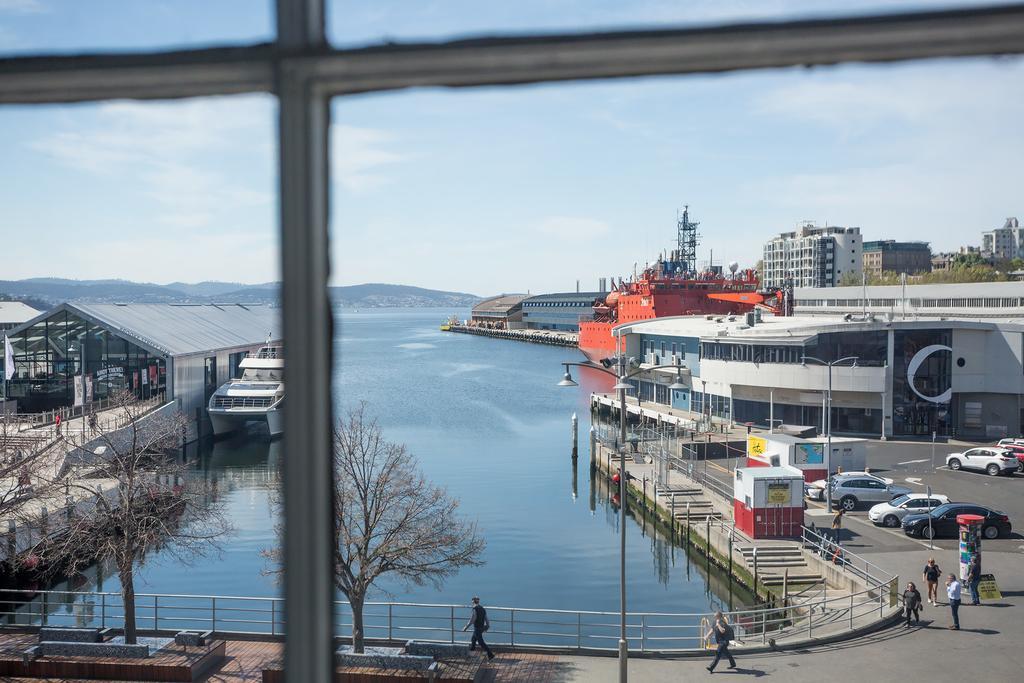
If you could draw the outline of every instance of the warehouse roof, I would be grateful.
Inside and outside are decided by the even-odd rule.
[[[507,313],[511,310],[520,305],[527,295],[523,294],[503,294],[488,298],[476,304],[472,310],[474,314],[481,313]]]
[[[0,324],[9,323],[19,324],[23,322],[39,315],[39,311],[21,302],[15,301],[0,301]]]
[[[282,338],[280,317],[281,309],[263,305],[221,304],[105,304],[65,303],[32,319],[11,331],[12,336],[35,323],[65,310],[98,325],[105,327],[155,353],[177,356],[259,344],[269,340],[278,341]]]

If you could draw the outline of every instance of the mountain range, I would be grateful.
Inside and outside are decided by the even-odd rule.
[[[0,280],[0,299],[21,300],[38,308],[40,304],[51,306],[70,301],[94,303],[228,303],[273,304],[279,301],[280,282],[270,282],[257,284],[211,281],[192,283],[175,282],[165,285],[135,282],[117,279],[93,280],[76,280],[56,278],[32,278],[20,280]],[[331,298],[340,306],[352,308],[405,307],[460,307],[471,306],[482,299],[478,296],[466,293],[435,290],[412,286],[380,283],[368,283],[359,285],[330,287]]]

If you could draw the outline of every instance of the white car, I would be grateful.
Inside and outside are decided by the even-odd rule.
[[[953,453],[947,456],[946,461],[947,466],[952,470],[969,469],[983,471],[993,476],[997,476],[1002,473],[1011,474],[1018,468],[1018,460],[1009,450],[993,447],[980,447],[957,453]]]
[[[806,497],[812,500],[821,501],[825,501],[825,494],[826,480],[822,479],[805,484],[804,489]],[[881,478],[864,471],[848,471],[831,475],[830,480],[836,480],[849,477],[869,477],[877,479],[888,485],[893,483],[893,479]]]
[[[896,528],[901,526],[903,518],[909,514],[925,513],[938,506],[950,502],[945,495],[932,494],[929,498],[926,494],[912,493],[899,496],[888,502],[880,503],[870,508],[868,514],[869,520],[878,525],[882,525],[892,528]]]

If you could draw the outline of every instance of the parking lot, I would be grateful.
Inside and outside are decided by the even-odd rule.
[[[932,443],[871,441],[867,445],[866,465],[872,473],[921,493],[930,485],[934,494],[946,495],[951,502],[970,502],[1000,511],[1009,516],[1013,531],[1009,537],[984,541],[984,552],[1024,553],[1024,474],[994,477],[983,473],[964,470],[952,471],[944,466],[947,455],[973,446],[936,443],[933,451]],[[926,539],[908,537],[901,528],[890,529],[874,525],[866,515],[872,504],[864,504],[844,516],[841,538],[843,545],[860,554],[928,549],[931,543]],[[808,501],[805,524],[830,528],[832,515],[823,503]],[[959,542],[952,538],[937,538],[932,542],[938,551],[955,551]],[[712,463],[710,471],[727,483],[731,476],[724,462]]]

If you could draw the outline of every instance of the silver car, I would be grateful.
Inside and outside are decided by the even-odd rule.
[[[849,477],[837,480],[833,483],[832,494],[833,505],[837,505],[848,511],[855,510],[860,503],[874,503],[887,502],[897,496],[913,493],[908,487],[888,483],[880,478],[870,475],[858,477]]]

